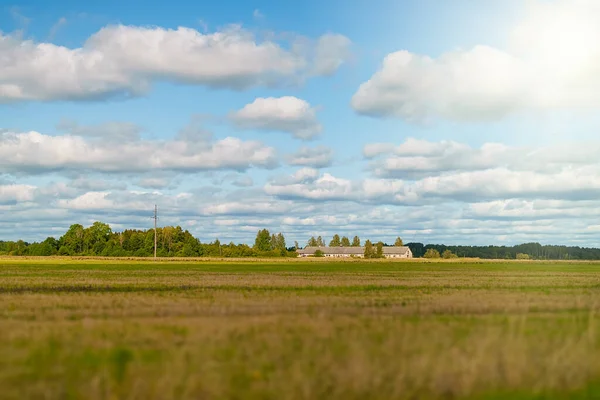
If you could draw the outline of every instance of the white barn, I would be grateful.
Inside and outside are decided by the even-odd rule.
[[[320,250],[323,253],[324,257],[337,258],[349,258],[351,257],[364,258],[364,247],[329,247],[321,246],[319,247],[315,246],[313,247],[309,246],[302,249],[298,249],[297,252],[300,257],[305,257],[314,256],[316,252]],[[392,246],[394,247],[383,246],[383,254],[385,258],[412,258],[413,255],[409,247],[405,246]]]

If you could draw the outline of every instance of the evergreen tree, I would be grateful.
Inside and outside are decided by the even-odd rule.
[[[317,241],[317,246],[324,247],[325,245],[325,243],[322,237],[320,236],[318,236]]]
[[[348,237],[344,236],[341,240],[341,246],[345,247],[349,247],[351,246],[350,241]]]
[[[332,247],[339,247],[341,246],[341,242],[340,237],[338,234],[335,234],[330,242],[329,246]]]

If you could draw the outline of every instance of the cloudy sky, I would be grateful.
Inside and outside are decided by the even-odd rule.
[[[203,240],[252,242],[257,229],[267,227],[303,244],[313,234],[329,238],[335,233],[391,242],[398,234],[406,241],[455,244],[513,244],[528,242],[600,246],[600,24],[600,2],[593,0],[532,0],[448,1],[350,0],[170,2],[123,1],[25,0],[0,8],[0,239],[36,240],[60,235],[73,223],[109,222],[115,229],[151,227],[154,203],[159,207],[161,225],[180,225]]]

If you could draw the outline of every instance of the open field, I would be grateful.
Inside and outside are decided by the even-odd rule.
[[[600,263],[482,262],[331,262],[327,261],[143,262],[138,261],[42,259],[23,260],[0,258],[0,399],[425,399],[430,398],[453,399],[575,399],[600,398]]]

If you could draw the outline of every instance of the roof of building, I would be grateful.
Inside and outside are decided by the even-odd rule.
[[[309,255],[313,255],[318,249],[325,254],[333,254],[356,255],[364,255],[364,247],[338,247],[312,246],[308,246],[303,249],[299,249],[296,251],[300,254]],[[407,253],[411,250],[406,246],[383,246],[383,254],[390,254],[402,255]]]

